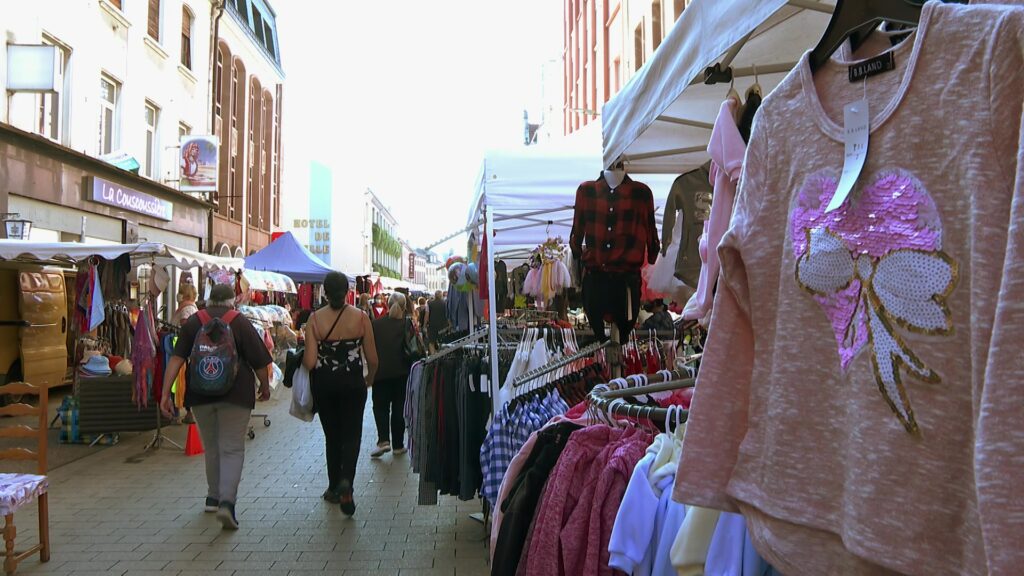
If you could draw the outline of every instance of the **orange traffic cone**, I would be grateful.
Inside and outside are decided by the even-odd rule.
[[[195,423],[190,423],[188,429],[186,442],[184,451],[186,456],[191,456],[203,454],[204,450],[200,435],[197,427]]]

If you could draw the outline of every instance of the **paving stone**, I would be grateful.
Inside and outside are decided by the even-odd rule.
[[[45,565],[29,559],[20,565],[18,574],[45,576],[99,575],[108,576],[241,576],[252,574],[271,576],[304,576],[327,573],[346,576],[473,576],[489,574],[483,526],[467,518],[469,513],[480,512],[480,504],[441,496],[437,506],[417,506],[418,478],[410,470],[408,457],[369,460],[370,444],[365,440],[356,475],[356,515],[350,519],[320,497],[326,483],[322,432],[319,425],[303,423],[287,415],[289,396],[260,407],[272,413],[273,426],[247,441],[246,462],[236,510],[242,527],[237,532],[223,532],[214,515],[201,511],[206,488],[203,458],[186,458],[178,450],[142,451],[150,435],[123,437],[121,443],[51,471],[50,512],[52,559]],[[20,538],[33,538],[36,522],[32,512],[19,519]],[[364,417],[364,439],[376,437],[369,402]],[[184,440],[185,427],[170,427],[164,432],[177,441]]]

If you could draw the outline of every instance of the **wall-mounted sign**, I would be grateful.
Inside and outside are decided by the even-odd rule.
[[[96,177],[86,177],[86,188],[89,199],[95,202],[171,222],[173,215],[173,203],[133,189]]]
[[[191,135],[183,135],[180,142],[179,167],[179,190],[189,192],[216,192],[219,170],[219,142],[217,136]]]
[[[407,279],[415,279],[416,275],[416,253],[409,253],[408,258],[408,268]]]
[[[19,91],[32,92],[47,92],[55,90],[58,84],[57,50],[55,46],[45,45],[29,45],[7,44],[7,90],[13,92]]]

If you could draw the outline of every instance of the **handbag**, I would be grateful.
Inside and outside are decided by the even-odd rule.
[[[292,400],[289,410],[289,414],[305,422],[311,422],[314,418],[314,405],[310,385],[310,376],[309,372],[305,367],[300,365],[299,369],[295,372],[292,382]]]
[[[305,347],[300,346],[294,350],[288,351],[285,361],[283,379],[283,385],[287,388],[291,388],[293,385],[294,374],[301,365],[303,359]]]
[[[405,323],[405,331],[403,343],[403,356],[408,363],[412,364],[420,360],[425,357],[425,353],[422,342],[410,318],[406,318]]]

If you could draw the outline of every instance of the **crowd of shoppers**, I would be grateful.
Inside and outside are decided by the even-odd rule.
[[[324,277],[322,306],[316,310],[300,309],[296,300],[289,306],[294,326],[303,336],[301,362],[309,372],[313,408],[324,431],[328,484],[322,499],[339,505],[345,515],[355,514],[354,478],[361,447],[364,409],[368,396],[372,397],[372,408],[378,439],[369,456],[377,460],[389,452],[398,457],[406,452],[404,409],[406,383],[412,363],[437,347],[439,336],[448,326],[444,297],[440,290],[430,299],[415,299],[407,292],[394,292],[389,297],[361,294],[355,306],[346,304],[350,284],[346,275],[334,271]],[[252,324],[235,310],[235,291],[230,285],[214,285],[204,306],[197,302],[197,291],[188,284],[180,289],[179,304],[172,318],[182,328],[164,377],[171,382],[185,364],[189,383],[198,364],[209,365],[210,357],[197,358],[196,344],[222,346],[231,339],[218,361],[231,368],[233,382],[225,392],[211,395],[187,385],[184,406],[195,414],[205,449],[207,484],[205,510],[216,515],[226,529],[238,529],[235,506],[244,461],[245,433],[256,400],[269,400],[273,358]],[[169,391],[160,398],[160,409],[169,417],[173,415],[173,398]]]

